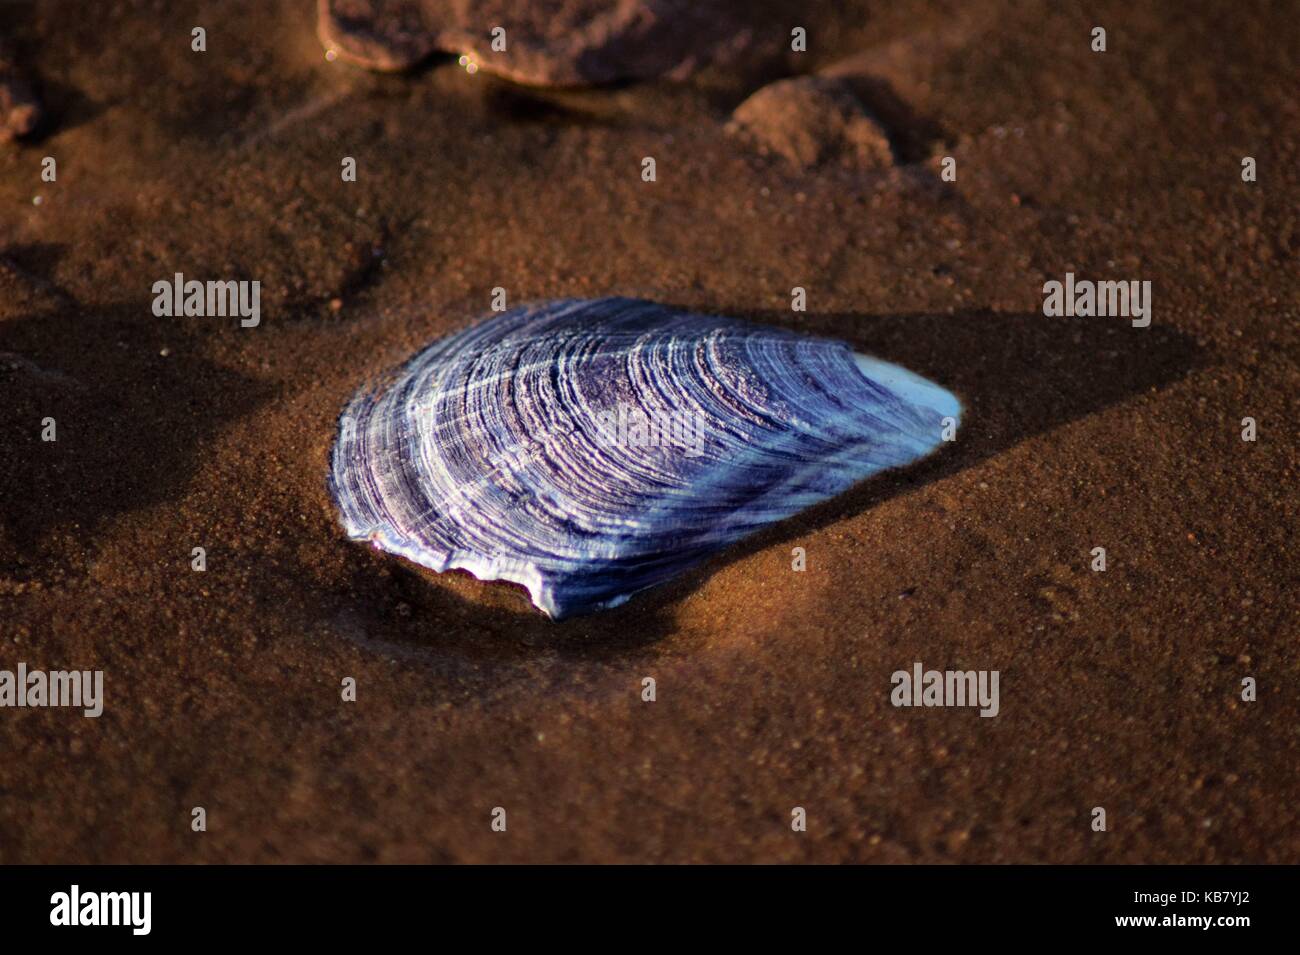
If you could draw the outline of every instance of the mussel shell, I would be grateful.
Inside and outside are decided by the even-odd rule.
[[[633,298],[549,301],[496,314],[421,351],[385,383],[359,393],[341,415],[329,482],[347,534],[436,571],[464,568],[483,580],[509,580],[527,587],[536,606],[553,617],[618,605],[640,590],[661,582],[755,530],[833,496],[876,472],[909,463],[933,451],[961,413],[959,400],[945,390],[895,365],[855,353],[847,344],[724,317],[700,315]]]

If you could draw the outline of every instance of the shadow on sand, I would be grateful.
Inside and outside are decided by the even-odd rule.
[[[251,412],[270,396],[268,387],[206,360],[201,342],[182,323],[151,321],[149,300],[103,307],[80,306],[56,288],[45,297],[68,301],[0,320],[0,427],[3,451],[0,461],[0,576],[18,581],[81,574],[105,525],[119,514],[175,499],[185,490],[213,436],[233,420]],[[53,419],[54,441],[43,440],[49,418]]]

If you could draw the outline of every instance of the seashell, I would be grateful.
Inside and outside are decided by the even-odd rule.
[[[900,367],[852,351],[846,343],[627,298],[549,301],[500,313],[423,349],[381,386],[363,389],[341,414],[329,483],[347,535],[436,571],[462,568],[482,579],[511,581],[527,588],[536,607],[555,618],[621,604],[637,591],[661,583],[738,539],[837,494],[876,472],[915,461],[939,445],[947,416],[957,420],[962,406],[954,395]]]
[[[460,54],[468,69],[481,68],[518,83],[537,86],[578,86],[662,76],[682,77],[710,60],[735,56],[750,40],[750,32],[742,28],[718,0],[505,0],[318,0],[317,33],[327,49],[367,68],[385,71],[409,69],[437,50]],[[493,39],[503,42],[504,49],[493,48]]]

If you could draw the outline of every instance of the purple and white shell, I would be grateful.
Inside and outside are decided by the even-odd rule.
[[[900,367],[854,352],[846,343],[627,298],[548,301],[493,315],[420,351],[384,385],[359,392],[341,415],[329,484],[346,534],[438,572],[459,568],[485,580],[507,580],[525,586],[538,609],[555,618],[618,605],[640,590],[661,583],[756,530],[838,494],[877,472],[911,463],[934,450],[962,413],[956,396]]]

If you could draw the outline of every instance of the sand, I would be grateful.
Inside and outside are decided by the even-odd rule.
[[[0,148],[0,668],[102,669],[105,712],[95,720],[66,709],[0,709],[0,862],[755,862],[1300,862],[1300,654],[1297,649],[1298,148],[1297,27],[1288,5],[980,3],[762,5],[747,14],[760,32],[808,28],[808,53],[754,56],[690,79],[541,93],[435,58],[413,74],[377,76],[323,56],[311,2],[122,4],[88,18],[75,2],[0,7],[0,25],[46,110],[38,135]],[[518,588],[425,573],[343,538],[324,487],[336,415],[357,387],[487,308],[497,285],[515,301],[624,293],[841,338],[956,391],[967,405],[958,441],[917,467],[881,477],[723,553],[699,570],[608,613],[550,623]],[[724,131],[736,107],[768,82],[825,71],[847,77],[889,135],[896,159],[884,170],[833,163],[804,169]],[[1000,712],[891,706],[891,673],[924,667],[1000,671]],[[1152,320],[1044,317],[1042,285],[1065,276],[1152,282]],[[151,286],[175,275],[261,282],[261,319],[154,316]],[[807,289],[808,312],[790,311],[791,287]],[[1095,25],[1107,28],[1107,52],[1089,49]],[[57,159],[57,181],[41,182],[42,157]],[[1242,182],[1242,157],[1257,159],[1258,181]],[[206,53],[189,48],[194,26],[207,29]],[[807,810],[807,832],[791,831],[793,807]],[[1096,546],[1107,548],[1107,571],[1089,569]],[[507,809],[507,831],[491,830],[493,807]],[[357,159],[357,182],[340,180],[346,156]],[[41,441],[43,418],[57,420],[57,441]]]

